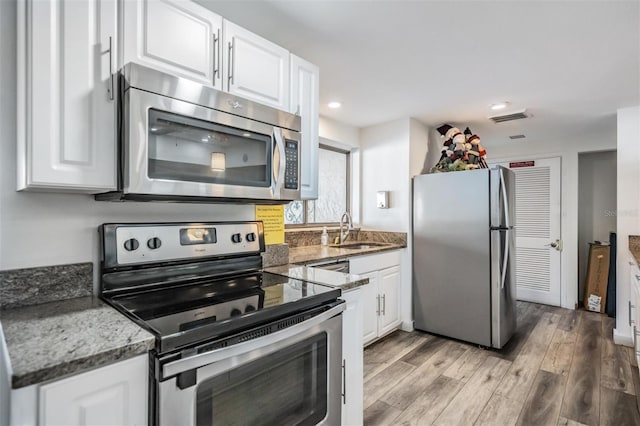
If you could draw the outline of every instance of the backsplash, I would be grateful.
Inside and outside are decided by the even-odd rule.
[[[365,230],[354,228],[349,234],[347,241],[362,241],[390,243],[407,246],[407,233],[401,232],[396,232]],[[320,245],[322,229],[312,230],[285,230],[285,242],[292,248],[306,246]],[[339,236],[339,230],[335,229],[328,229],[329,239],[331,244],[335,238]]]
[[[89,296],[93,295],[93,263],[78,263],[74,264],[29,268],[0,271],[0,309],[5,309],[40,304],[54,301],[70,299],[78,297]]]
[[[265,248],[265,252],[262,253],[263,268],[284,265],[289,263],[289,248],[288,244],[278,244],[274,245],[267,245]]]

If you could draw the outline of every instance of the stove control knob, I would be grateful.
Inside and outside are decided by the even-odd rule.
[[[132,238],[130,239],[129,239],[124,242],[124,246],[125,250],[130,251],[134,251],[139,247],[139,243],[137,239],[133,238]]]
[[[148,248],[154,250],[154,249],[158,249],[161,245],[161,241],[159,238],[155,237],[148,239],[147,244]]]
[[[236,233],[231,236],[231,241],[234,243],[238,243],[242,242],[242,237],[240,233]]]
[[[256,237],[255,233],[251,232],[253,233],[248,233],[246,236],[246,240],[249,242],[254,242],[256,239]]]
[[[242,313],[239,309],[235,308],[231,310],[230,315],[232,317],[238,316],[242,314]]]
[[[245,313],[252,312],[256,310],[256,309],[252,304],[251,306],[250,304],[245,307]]]

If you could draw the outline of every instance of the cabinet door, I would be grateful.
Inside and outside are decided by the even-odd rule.
[[[362,425],[363,421],[363,346],[361,340],[363,333],[363,311],[362,288],[358,288],[344,292],[341,298],[345,300],[347,305],[343,315],[343,364],[344,372],[342,418],[342,425]]]
[[[99,425],[143,425],[147,424],[148,384],[147,354],[135,358],[65,379],[41,386],[40,391],[40,422],[43,426],[52,425],[80,426]]]
[[[135,62],[179,76],[187,78],[222,90],[222,43],[221,39],[222,17],[195,3],[189,1],[171,0],[128,0],[124,2],[124,63]]]
[[[301,115],[302,138],[301,159],[301,199],[318,199],[318,161],[319,139],[319,71],[318,67],[292,54],[290,58],[291,63],[290,72],[291,79],[290,90],[290,112]]]
[[[27,0],[18,3],[18,189],[48,189],[89,192],[98,192],[115,189],[116,161],[114,72],[116,63],[117,0],[69,1],[47,1]]]
[[[369,278],[369,284],[362,286],[363,314],[363,344],[366,345],[376,339],[378,335],[378,319],[380,312],[381,301],[379,297],[378,284],[378,272],[372,272],[367,274],[359,274],[363,277]]]
[[[379,286],[381,295],[381,311],[379,329],[379,336],[384,335],[397,328],[400,323],[400,286],[401,282],[400,275],[400,267],[396,266],[380,271],[380,282]]]
[[[289,51],[243,28],[224,19],[224,42],[226,50],[227,72],[225,86],[226,90],[233,94],[287,111],[289,110]]]

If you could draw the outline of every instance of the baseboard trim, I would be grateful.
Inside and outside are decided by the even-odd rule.
[[[410,332],[414,331],[413,321],[402,321],[400,327],[401,330],[403,331]]]
[[[614,329],[613,332],[613,339],[615,344],[632,347],[634,346],[633,339],[631,335],[626,333],[621,333],[617,330],[619,329]]]

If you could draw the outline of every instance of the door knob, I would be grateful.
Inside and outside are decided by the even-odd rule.
[[[562,241],[558,239],[544,246],[556,249],[558,251],[562,251]]]

